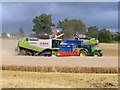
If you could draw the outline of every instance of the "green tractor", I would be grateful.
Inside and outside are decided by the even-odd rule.
[[[79,55],[79,56],[83,57],[81,56],[93,56],[97,57],[100,56],[98,57],[103,56],[102,52],[99,48],[95,47],[92,45],[83,45],[80,50]]]

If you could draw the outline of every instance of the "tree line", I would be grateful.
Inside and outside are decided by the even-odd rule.
[[[100,42],[104,43],[108,43],[113,42],[120,41],[120,33],[118,32],[114,32],[116,33],[111,32],[105,28],[99,30],[96,26],[91,26],[87,28],[84,22],[79,19],[69,19],[67,18],[61,21],[58,21],[57,25],[56,26],[56,28],[61,28],[63,33],[65,34],[65,39],[69,39],[73,38],[74,35],[77,31],[77,33],[86,35],[88,37],[95,38],[99,40]],[[34,18],[33,19],[34,26],[33,27],[34,36],[38,37],[40,35],[38,34],[43,34],[48,33],[46,34],[51,34],[52,27],[55,26],[55,25],[52,21],[52,15],[47,14],[43,13],[44,14],[39,15]]]
[[[120,41],[120,33],[118,32],[113,32],[115,33],[111,32],[109,31],[111,30],[108,30],[105,28],[99,30],[96,26],[90,26],[88,29],[88,33],[87,31],[86,36],[98,39],[100,42],[107,43]]]
[[[26,36],[24,32],[24,29],[21,27],[20,27],[17,32],[8,33],[4,32],[1,33],[1,38],[6,39],[10,38],[14,39],[18,39],[22,37],[25,37]]]
[[[64,38],[67,39],[71,39],[73,38],[75,33],[83,34],[87,36],[88,37],[95,38],[99,40],[100,42],[105,43],[116,42],[120,41],[120,32],[110,32],[110,30],[108,30],[105,28],[99,30],[96,26],[91,26],[87,28],[85,23],[82,20],[78,19],[70,19],[66,18],[63,20],[58,21],[56,25],[52,22],[52,15],[47,14],[43,13],[44,14],[41,14],[33,18],[33,30],[31,30],[35,33],[30,34],[30,36],[37,37],[39,37],[40,34],[52,34],[52,27],[54,27],[58,28],[62,30],[62,31],[60,32],[65,34]],[[18,31],[19,32],[13,33],[11,33],[11,36],[14,36],[16,38],[20,38],[25,36],[24,31],[22,27],[20,27]],[[2,38],[6,38],[7,37],[8,39],[7,34],[8,33],[3,32],[2,34]]]

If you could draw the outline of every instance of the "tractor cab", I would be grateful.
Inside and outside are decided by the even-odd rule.
[[[84,45],[81,47],[85,49],[89,52],[93,51],[92,50],[92,45]]]

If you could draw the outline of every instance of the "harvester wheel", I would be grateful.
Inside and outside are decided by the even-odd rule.
[[[27,50],[26,55],[31,56],[32,56],[32,54],[29,50],[28,52]]]
[[[40,56],[39,52],[35,52],[37,53],[34,53],[34,56]]]
[[[81,52],[80,50],[79,56],[83,57],[86,56],[87,56],[87,52],[83,50]]]
[[[19,55],[26,55],[26,51],[24,50],[20,50]]]

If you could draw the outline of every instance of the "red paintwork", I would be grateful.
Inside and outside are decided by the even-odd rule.
[[[78,54],[79,53],[75,51],[73,52],[64,52],[58,51],[57,53],[58,57],[71,56],[77,56]],[[59,54],[61,55],[58,55]]]

